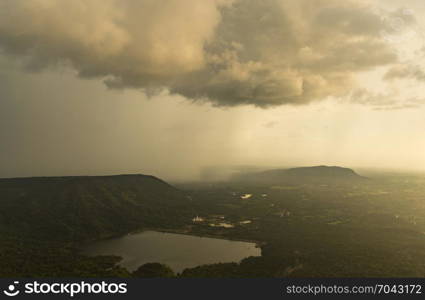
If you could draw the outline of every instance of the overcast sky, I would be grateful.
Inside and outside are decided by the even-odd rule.
[[[193,179],[207,166],[250,165],[277,167],[320,164],[425,171],[425,25],[425,2],[421,0],[314,0],[161,0],[16,0],[12,1],[0,0],[0,177],[142,173],[153,174],[166,179]]]

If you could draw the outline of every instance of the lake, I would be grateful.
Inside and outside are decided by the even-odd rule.
[[[175,272],[181,272],[186,268],[190,268],[205,264],[232,262],[238,262],[247,257],[252,256],[261,256],[261,249],[256,247],[255,243],[236,241],[205,237],[200,237],[182,234],[166,233],[154,231],[145,231],[140,233],[130,234],[122,237],[99,241],[90,244],[84,247],[83,253],[89,255],[117,255],[122,257],[121,265],[131,271],[135,270],[140,266],[149,262],[157,262],[166,264],[172,268]]]

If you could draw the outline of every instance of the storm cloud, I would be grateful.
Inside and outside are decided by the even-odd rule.
[[[74,0],[70,1],[54,0],[16,0],[0,2],[0,48],[4,54],[12,56],[23,63],[28,70],[34,71],[65,66],[73,68],[81,78],[100,78],[108,87],[119,89],[131,88],[143,90],[149,95],[166,90],[173,94],[179,94],[193,101],[209,102],[219,106],[234,106],[248,104],[260,107],[267,107],[288,104],[304,104],[349,93],[356,84],[355,74],[378,67],[397,63],[397,56],[382,36],[382,32],[391,32],[394,24],[390,24],[365,1],[315,0],[211,0],[207,1],[191,0],[145,0],[141,1],[119,0]]]

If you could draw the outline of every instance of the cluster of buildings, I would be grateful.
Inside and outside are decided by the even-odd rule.
[[[192,222],[196,224],[205,223],[209,222],[208,223],[209,226],[212,227],[231,228],[233,228],[236,226],[230,222],[223,221],[225,220],[225,216],[221,215],[214,215],[207,218],[205,218],[197,216],[192,219]],[[247,225],[252,223],[252,221],[250,220],[244,220],[237,223],[240,225]]]

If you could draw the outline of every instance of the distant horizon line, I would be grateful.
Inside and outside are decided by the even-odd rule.
[[[265,170],[270,170],[287,169],[311,167],[330,167],[347,168],[356,171],[360,171],[360,170],[368,172],[406,174],[425,174],[425,170],[404,168],[404,169],[392,167],[347,167],[339,165],[332,165],[318,164],[316,165],[281,166],[279,167],[252,165],[217,166],[213,166],[202,168],[200,169],[213,168],[225,169],[240,168],[262,168]],[[194,176],[198,179],[178,179],[174,176],[163,176],[150,173],[133,172],[125,173],[120,172],[109,174],[100,172],[96,174],[51,175],[26,175],[18,176],[14,175],[10,176],[0,176],[0,180],[5,179],[20,179],[43,178],[61,178],[84,177],[108,177],[131,176],[141,176],[152,177],[160,179],[166,178],[166,180],[183,181],[207,181],[200,178],[202,175]]]

